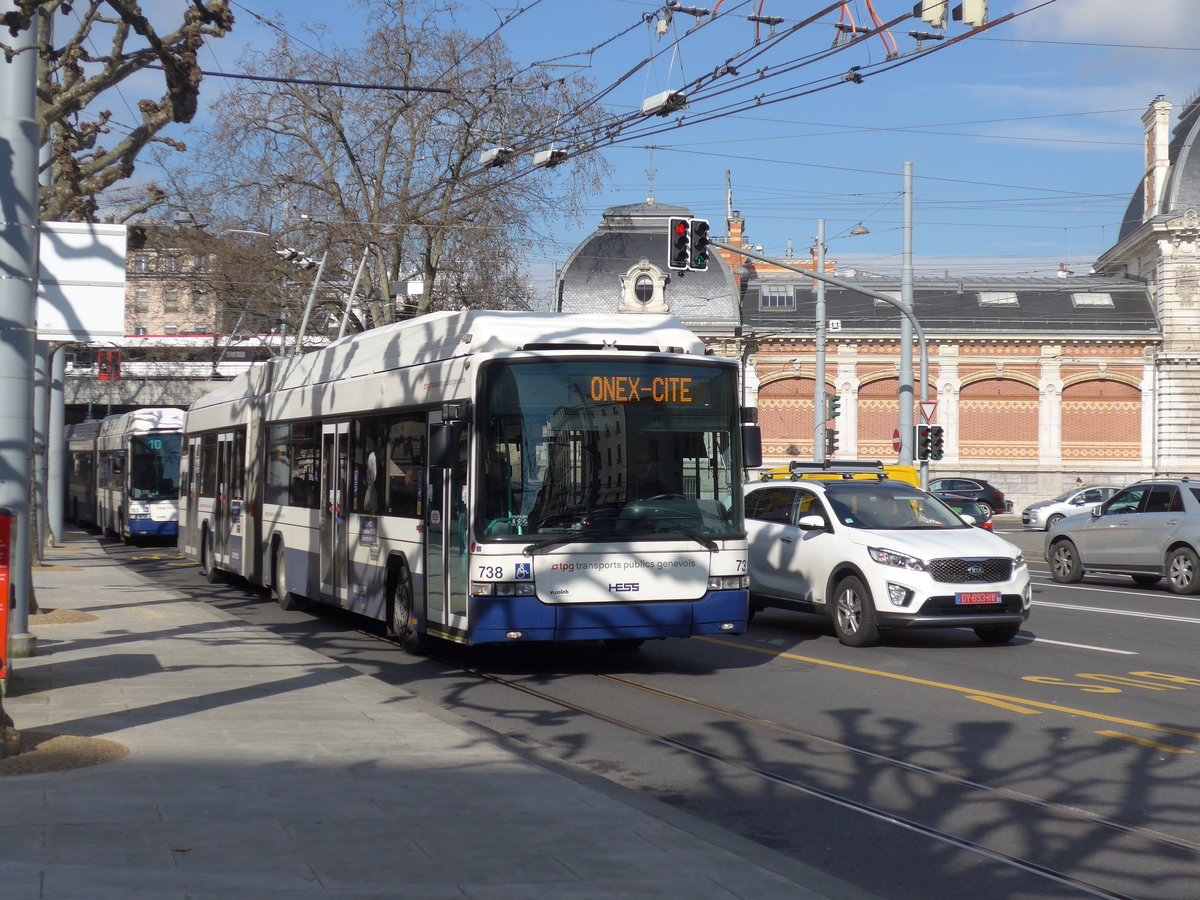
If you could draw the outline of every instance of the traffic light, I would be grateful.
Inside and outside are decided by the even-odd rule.
[[[915,425],[916,458],[920,460],[929,460],[931,451],[931,426],[925,424]]]
[[[913,9],[913,14],[931,26],[941,29],[945,27],[948,13],[949,0],[918,0]]]
[[[965,24],[974,27],[978,27],[986,24],[987,16],[987,0],[965,0],[952,9],[952,18],[956,21],[961,21]]]
[[[826,403],[827,419],[836,419],[840,414],[840,395],[836,394],[826,394]]]
[[[670,217],[669,225],[668,267],[673,270],[686,271],[689,267],[689,258],[691,250],[691,221],[686,218]]]
[[[929,459],[936,460],[942,459],[944,455],[944,434],[943,427],[939,425],[928,425],[929,433]]]
[[[710,227],[708,220],[702,219],[692,219],[690,223],[690,250],[688,264],[688,268],[694,271],[705,271],[708,267],[708,248],[709,240],[708,236]]]
[[[838,430],[831,428],[825,431],[825,453],[827,457],[835,455],[838,449]]]

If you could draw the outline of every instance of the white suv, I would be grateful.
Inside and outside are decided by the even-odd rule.
[[[1031,608],[1030,572],[1018,547],[993,534],[970,525],[932,495],[910,485],[887,480],[885,475],[865,478],[828,470],[826,477],[747,483],[745,500],[752,612],[767,607],[782,607],[831,616],[838,637],[845,645],[862,646],[878,642],[880,629],[915,627],[971,627],[985,643],[1004,643],[1015,637]]]

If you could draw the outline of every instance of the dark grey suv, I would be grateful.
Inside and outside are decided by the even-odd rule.
[[[1145,479],[1121,490],[1090,513],[1066,518],[1050,529],[1046,538],[1044,554],[1055,582],[1078,583],[1088,571],[1130,575],[1138,585],[1151,586],[1165,579],[1170,590],[1178,594],[1200,593],[1200,483],[1182,479]]]

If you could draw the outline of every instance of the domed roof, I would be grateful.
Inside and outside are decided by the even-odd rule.
[[[1160,217],[1175,218],[1189,208],[1200,210],[1200,93],[1187,102],[1173,131],[1169,151],[1169,170],[1160,208]],[[1123,240],[1142,226],[1145,206],[1144,183],[1140,179],[1123,218],[1118,240]]]

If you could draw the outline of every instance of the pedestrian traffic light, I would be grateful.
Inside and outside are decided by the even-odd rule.
[[[708,267],[708,250],[709,240],[708,236],[710,227],[708,220],[702,219],[692,219],[690,223],[690,250],[688,266],[692,271],[705,271]]]
[[[840,414],[840,395],[836,394],[826,394],[826,403],[827,419],[836,419]]]
[[[669,220],[669,233],[668,266],[671,270],[686,271],[689,267],[689,257],[691,250],[691,224],[689,219],[672,217]]]
[[[931,439],[930,426],[925,424],[915,425],[916,458],[920,460],[929,460],[931,451]]]
[[[933,27],[940,28],[945,28],[948,11],[949,0],[918,0],[913,9],[913,14]]]
[[[838,449],[838,430],[831,428],[825,431],[825,453],[827,457],[835,455]]]
[[[933,460],[939,460],[943,458],[944,454],[944,434],[943,427],[939,425],[928,425],[929,435],[929,458]]]

